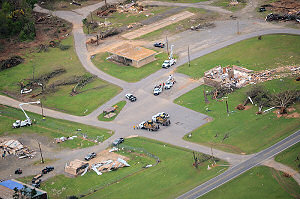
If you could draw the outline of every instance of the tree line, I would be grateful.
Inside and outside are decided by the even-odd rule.
[[[21,41],[29,40],[33,40],[35,38],[36,34],[33,16],[32,13],[35,3],[37,3],[37,0],[0,0],[0,38],[9,38],[17,36]]]

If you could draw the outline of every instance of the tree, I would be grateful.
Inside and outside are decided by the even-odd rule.
[[[269,100],[270,102],[270,96],[266,90],[261,86],[254,85],[247,93],[246,91],[247,97],[246,102],[243,104],[246,105],[249,100],[248,97],[250,97],[252,99],[253,103],[257,104],[259,108],[259,112],[261,112],[263,107],[269,106],[270,105]]]
[[[89,23],[87,19],[88,18],[84,18],[82,21],[82,23],[86,26],[88,30],[88,35],[89,33]]]
[[[273,106],[280,109],[280,114],[282,114],[286,113],[286,108],[290,105],[297,100],[299,100],[300,96],[300,90],[286,90],[288,91],[279,92],[281,93],[272,94],[270,98],[271,100],[270,102],[272,106]]]
[[[13,199],[19,199],[19,191],[16,187],[12,190],[14,190]]]

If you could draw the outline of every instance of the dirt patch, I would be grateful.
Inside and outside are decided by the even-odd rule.
[[[290,114],[286,113],[288,114],[279,114],[279,110],[276,110],[272,112],[275,113],[277,118],[279,118],[283,117],[287,119],[294,118],[300,118],[300,114],[297,112],[295,112]],[[291,109],[286,111],[290,112],[297,110],[293,108],[292,108],[288,108]]]
[[[30,41],[22,42],[16,37],[8,39],[0,39],[0,61],[16,55],[21,56],[25,55],[27,53],[36,52],[37,48],[42,44],[49,44],[50,41],[55,40],[60,40],[66,38],[70,34],[72,25],[68,22],[59,18],[50,16],[46,14],[33,12],[33,15],[35,20],[36,36],[35,41]]]
[[[267,6],[267,10],[269,7],[269,10],[273,11],[273,12],[285,14],[297,13],[300,9],[300,1],[298,0],[280,0],[269,4],[272,6],[268,7]]]
[[[208,122],[214,121],[213,120],[213,118],[212,117],[208,117],[204,119]]]
[[[149,33],[167,26],[172,24],[190,17],[194,15],[193,13],[187,11],[183,11],[185,12],[182,12],[164,19],[152,24],[148,25],[145,26],[137,30],[127,33],[123,35],[122,36],[127,39],[134,39]]]

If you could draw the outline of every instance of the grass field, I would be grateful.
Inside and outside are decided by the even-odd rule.
[[[113,107],[117,105],[118,107],[114,113],[116,113],[116,115],[110,118],[106,118],[104,117],[104,113],[102,113],[98,116],[98,120],[103,121],[113,121],[118,115],[126,104],[126,101],[121,101],[117,103],[118,104],[113,105]]]
[[[31,119],[35,119],[36,123],[29,127],[26,127],[14,129],[12,127],[13,122],[17,120],[22,120],[26,119],[23,112],[19,109],[17,109],[1,105],[0,106],[0,136],[7,136],[21,134],[34,134],[48,137],[54,141],[54,138],[66,137],[76,135],[81,136],[77,133],[86,133],[89,138],[95,138],[99,136],[103,139],[99,139],[99,141],[103,141],[110,137],[112,132],[106,129],[98,128],[94,127],[73,122],[46,117],[45,121],[42,120],[42,116],[37,114],[31,113],[27,111],[26,112]],[[92,146],[96,144],[90,141],[84,140],[78,137],[73,140],[67,141],[59,144],[58,146],[69,148],[82,148]],[[81,129],[81,132],[76,131],[77,129]]]
[[[255,167],[233,180],[212,191],[201,197],[201,199],[231,199],[236,198],[251,199],[255,198],[260,199],[273,199],[277,198],[284,199],[292,199],[300,197],[300,188],[298,184],[291,178],[284,177],[282,173],[267,167]],[[278,180],[278,182],[274,177],[275,175]]]
[[[278,119],[273,112],[261,115],[256,115],[258,108],[254,106],[247,110],[240,111],[235,108],[237,105],[243,103],[246,97],[246,92],[250,87],[245,87],[234,92],[228,95],[229,111],[235,111],[228,116],[227,117],[225,100],[221,101],[212,100],[210,96],[208,96],[210,103],[206,105],[203,94],[203,88],[207,91],[212,90],[212,88],[207,86],[202,85],[176,99],[175,103],[205,114],[213,118],[213,121],[206,124],[192,132],[192,138],[185,137],[184,139],[209,146],[213,144],[215,148],[236,153],[255,153],[275,143],[299,129],[300,118],[293,118],[287,119],[282,117]],[[262,83],[269,92],[278,92],[289,89],[299,89],[300,83],[292,79],[284,79],[281,81],[279,79]],[[299,113],[300,111],[300,103],[293,105]],[[223,141],[223,139],[227,133],[230,137]],[[207,112],[206,108],[212,111]]]
[[[193,155],[191,151],[181,149],[155,141],[143,138],[132,138],[125,140],[124,144],[138,149],[137,152],[121,154],[130,157],[130,167],[120,169],[115,172],[104,173],[102,176],[97,176],[95,172],[91,171],[83,176],[79,176],[75,178],[68,178],[61,175],[50,179],[42,183],[41,189],[47,191],[51,198],[65,198],[65,196],[86,194],[90,191],[109,184],[118,180],[118,183],[107,186],[85,198],[120,198],[120,194],[124,198],[173,198],[204,182],[220,173],[216,173],[224,168],[216,167],[208,171],[207,166],[208,162],[204,162],[202,166],[196,169],[192,166],[193,160]],[[139,154],[141,148],[158,157],[161,162],[157,165],[141,171],[143,166],[155,163],[155,159],[148,156]],[[220,161],[221,165],[225,162]]]
[[[187,8],[181,11],[188,11],[193,13],[196,15],[191,17],[167,26],[149,33],[139,37],[135,39],[137,40],[139,39],[144,40],[148,40],[150,41],[161,38],[165,39],[165,36],[170,36],[180,32],[182,32],[191,28],[191,26],[197,25],[201,23],[202,24],[211,20],[215,19],[218,15],[217,13],[212,12],[208,12],[204,9],[196,8]]]
[[[300,172],[300,142],[282,152],[275,157],[275,159],[276,161],[284,164],[292,168],[298,172]]]
[[[171,9],[171,7],[147,7],[146,10],[140,13],[136,12],[136,13],[125,12],[123,13],[115,12],[105,19],[104,17],[98,17],[97,14],[98,10],[95,10],[92,14],[92,18],[90,14],[87,19],[89,20],[87,21],[94,21],[102,23],[106,22],[110,22],[112,24],[111,25],[104,27],[99,26],[95,28],[94,29],[90,28],[90,33],[96,33],[100,31],[98,30],[104,31],[112,28],[116,28],[131,25],[129,24],[137,23],[146,19],[153,16]],[[84,33],[88,34],[88,30],[86,26],[84,26]]]
[[[100,53],[102,54],[97,54],[92,60],[92,61],[99,69],[108,74],[128,82],[136,82],[146,77],[160,69],[163,62],[167,57],[167,53],[160,53],[155,56],[156,60],[143,66],[139,68],[136,68],[132,66],[128,66],[120,65],[114,63],[106,60],[109,54],[105,53]]]
[[[186,74],[194,78],[201,78],[204,72],[214,67],[219,65],[223,66],[232,65],[236,65],[248,68],[249,69],[257,71],[268,69],[276,68],[280,66],[293,65],[300,63],[300,49],[298,44],[300,43],[300,36],[292,35],[283,35],[268,35],[262,36],[262,40],[258,40],[256,37],[242,41],[219,50],[199,58],[192,61],[190,67],[186,64],[178,67],[177,72]]]
[[[26,59],[25,63],[19,65],[13,68],[1,71],[0,76],[0,93],[19,99],[25,96],[20,96],[20,89],[19,82],[24,82],[24,83],[33,78],[33,66],[35,78],[38,78],[55,70],[63,68],[66,72],[52,78],[47,82],[45,83],[46,89],[51,87],[51,84],[75,79],[75,76],[92,76],[85,71],[77,57],[73,47],[73,37],[69,37],[61,42],[63,44],[71,47],[67,50],[62,51],[58,48],[49,48],[49,52],[33,53],[28,54],[25,58]],[[29,101],[35,101],[42,98],[44,106],[63,112],[76,115],[86,115],[88,114],[98,107],[103,104],[121,91],[121,88],[97,78],[94,78],[93,82],[90,82],[80,89],[80,93],[74,96],[70,95],[76,83],[69,85],[56,87],[55,89],[33,98],[29,96],[37,93],[37,91],[26,95]]]
[[[225,9],[233,12],[238,11],[244,8],[247,4],[247,0],[243,0],[239,1],[240,2],[236,5],[230,5],[229,3],[233,1],[230,0],[218,0],[214,1],[211,5],[221,7]]]

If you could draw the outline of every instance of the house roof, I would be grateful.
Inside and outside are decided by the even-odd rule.
[[[139,61],[148,57],[156,54],[156,52],[152,50],[147,49],[143,47],[137,46],[130,44],[126,43],[128,44],[124,44],[117,47],[109,50],[108,52],[119,56],[124,57],[131,60]]]

